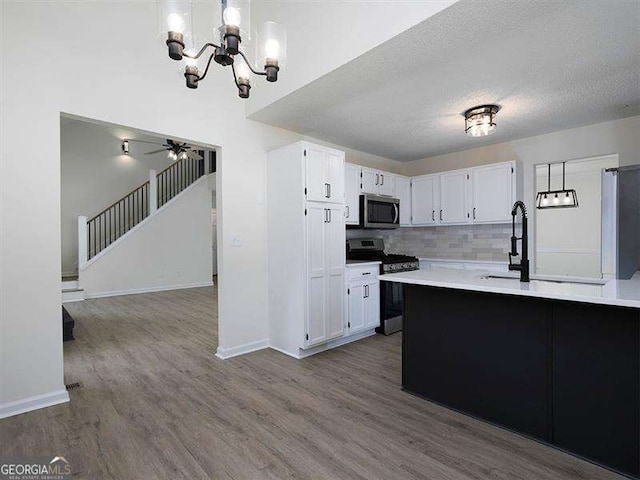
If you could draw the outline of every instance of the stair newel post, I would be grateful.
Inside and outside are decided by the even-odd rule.
[[[149,198],[149,215],[150,215],[157,210],[157,193],[158,183],[157,174],[156,170],[149,170],[149,193],[148,191]]]
[[[78,266],[79,270],[83,269],[86,265],[88,260],[88,225],[86,216],[78,216]]]

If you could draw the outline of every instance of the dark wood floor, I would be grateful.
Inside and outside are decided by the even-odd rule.
[[[92,300],[66,305],[76,321],[76,341],[65,344],[65,382],[81,382],[82,388],[70,391],[71,403],[0,420],[0,454],[64,455],[70,462],[75,476],[90,479],[272,479],[295,478],[324,479],[431,479],[435,480],[494,479],[558,480],[563,479],[619,479],[624,478],[591,464],[545,446],[421,400],[400,390],[400,335],[373,337],[299,361],[268,349],[222,362],[213,356],[217,344],[216,293],[214,287]]]

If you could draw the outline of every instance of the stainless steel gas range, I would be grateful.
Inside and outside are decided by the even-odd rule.
[[[347,239],[347,260],[381,261],[380,274],[396,273],[415,270],[419,270],[419,261],[417,257],[406,255],[384,253],[384,241],[378,238]],[[380,288],[381,298],[380,312],[381,324],[375,331],[387,335],[402,330],[402,315],[403,301],[402,284],[391,282],[381,282]]]

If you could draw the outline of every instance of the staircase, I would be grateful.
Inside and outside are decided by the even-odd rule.
[[[78,266],[80,275],[85,267],[130,231],[165,205],[206,173],[204,160],[185,158],[174,163],[160,173],[150,169],[149,180],[138,187],[90,219],[83,216],[78,217]],[[62,291],[63,303],[84,300],[84,291],[81,287],[80,277],[63,277],[62,282]]]

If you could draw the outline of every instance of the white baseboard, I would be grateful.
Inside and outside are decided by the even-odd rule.
[[[269,347],[269,339],[265,339],[254,342],[247,343],[239,346],[226,349],[218,346],[215,356],[220,359],[225,360],[236,356],[245,354],[264,349]]]
[[[18,401],[0,404],[0,419],[55,405],[68,402],[70,401],[68,393],[65,389],[53,392],[31,397]]]
[[[189,284],[172,285],[153,287],[148,287],[133,289],[114,291],[91,293],[85,293],[85,298],[102,298],[116,296],[129,295],[158,292],[183,289],[205,287],[213,286],[213,280]]]
[[[318,353],[342,346],[347,344],[376,334],[374,327],[354,334],[353,335],[345,336],[330,341],[326,343],[305,349],[299,349],[299,359],[305,358]]]
[[[296,359],[302,359],[318,353],[326,351],[377,334],[374,327],[354,334],[338,338],[329,342],[305,349],[299,348],[296,352],[292,352],[270,345],[269,348],[270,348],[284,354]]]

